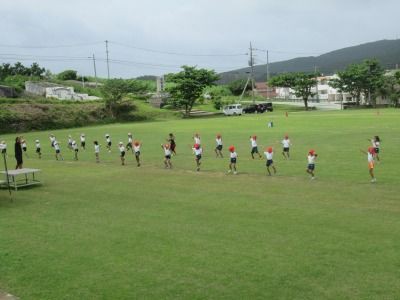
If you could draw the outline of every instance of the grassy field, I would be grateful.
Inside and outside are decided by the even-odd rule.
[[[61,144],[65,161],[55,161],[48,137],[49,132],[26,133],[30,158],[25,160],[25,166],[42,168],[43,186],[21,190],[13,194],[14,201],[10,203],[7,190],[0,190],[0,288],[25,299],[359,299],[400,299],[400,189],[399,182],[400,110],[380,110],[379,116],[374,110],[334,112],[292,112],[287,119],[281,110],[270,114],[188,120],[177,120],[104,126],[54,131]],[[258,135],[260,149],[272,145],[276,147],[275,161],[278,172],[277,176],[266,177],[265,160],[250,159],[249,135]],[[121,166],[116,145],[121,140],[126,143],[128,131],[143,142],[141,168],[136,167],[131,153],[127,157],[127,166]],[[382,140],[381,162],[376,167],[377,184],[370,184],[366,158],[360,151],[370,145],[367,139],[379,134]],[[226,175],[228,159],[216,159],[213,151],[215,133],[223,134],[226,157],[228,145],[235,144],[238,154],[238,175]],[[173,157],[174,169],[163,169],[161,144],[171,131],[177,136],[177,156]],[[71,134],[77,139],[81,132],[87,133],[88,149],[80,153],[80,160],[75,162],[66,147],[67,135]],[[195,172],[195,163],[189,146],[194,132],[200,132],[205,150],[201,172]],[[313,147],[319,155],[316,171],[317,180],[311,181],[305,172],[307,151]],[[279,142],[287,132],[292,140],[292,158],[289,162],[282,159]],[[103,145],[100,164],[95,163],[92,140],[97,138]],[[42,160],[35,158],[33,140],[41,139],[44,154]],[[104,133],[110,133],[114,146],[112,154],[105,151]],[[2,136],[10,142],[10,165],[14,165],[12,136]],[[275,128],[266,128],[269,120],[274,121]]]

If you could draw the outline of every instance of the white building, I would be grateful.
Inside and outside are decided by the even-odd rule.
[[[341,93],[336,89],[329,86],[329,81],[335,78],[338,78],[336,74],[332,76],[322,76],[317,78],[317,85],[311,89],[311,92],[315,93],[315,96],[310,99],[311,101],[330,102],[340,102],[342,101],[347,102],[352,101],[352,96],[347,93]],[[301,98],[296,97],[294,90],[290,88],[280,87],[276,88],[277,97],[289,100],[296,101],[302,101]]]

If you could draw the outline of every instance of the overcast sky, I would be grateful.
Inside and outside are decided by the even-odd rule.
[[[301,1],[287,0],[152,0],[145,1],[128,0],[0,0],[0,29],[2,33],[0,41],[0,63],[20,61],[28,65],[34,61],[56,73],[66,69],[76,69],[80,74],[93,75],[93,62],[87,58],[95,54],[98,76],[107,77],[105,45],[104,41],[109,39],[110,77],[132,77],[151,74],[158,75],[175,71],[183,64],[212,68],[219,72],[247,66],[249,42],[256,48],[270,51],[270,61],[277,61],[300,56],[312,56],[345,47],[383,39],[395,39],[400,37],[400,0],[305,0]],[[256,64],[266,63],[266,52],[256,51]]]

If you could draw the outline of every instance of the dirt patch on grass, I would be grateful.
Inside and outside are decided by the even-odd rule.
[[[18,300],[20,299],[8,293],[0,291],[0,300]]]

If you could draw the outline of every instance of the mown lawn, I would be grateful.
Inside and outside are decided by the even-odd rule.
[[[30,158],[25,160],[25,166],[42,168],[43,186],[17,191],[10,203],[7,190],[0,190],[0,288],[25,299],[326,299],[400,299],[400,191],[399,180],[400,112],[396,110],[381,110],[379,115],[373,110],[362,111],[290,113],[287,119],[282,110],[270,114],[125,124],[54,131],[62,145],[65,161],[55,161],[48,137],[49,132],[26,133]],[[126,143],[128,131],[143,142],[142,153],[143,165],[137,169],[132,155],[128,153],[127,166],[120,166],[116,144],[121,140]],[[266,177],[265,160],[250,159],[249,135],[258,135],[260,147],[275,146],[276,176]],[[369,183],[366,157],[359,151],[371,145],[366,139],[379,134],[382,140],[381,162],[376,167],[377,184]],[[237,176],[226,174],[228,159],[216,159],[213,152],[215,133],[223,134],[226,158],[228,145],[234,144],[239,155]],[[170,132],[176,134],[178,155],[173,158],[174,169],[163,169],[161,144]],[[67,135],[71,134],[77,139],[81,132],[87,133],[88,149],[80,154],[79,162],[72,161],[72,154],[66,147]],[[196,172],[190,146],[194,132],[200,132],[205,150],[201,172]],[[305,172],[307,151],[313,147],[319,154],[316,180],[311,181]],[[291,161],[284,161],[280,154],[280,141],[285,133],[289,134],[293,144]],[[100,164],[95,164],[92,143],[97,138],[103,145]],[[35,158],[33,146],[36,138],[41,140],[44,153],[42,160]],[[113,153],[105,152],[104,133],[110,133],[114,144]],[[1,137],[6,138],[11,149],[13,134]],[[276,127],[268,129],[266,123],[273,120]],[[10,165],[15,163],[10,149]]]

